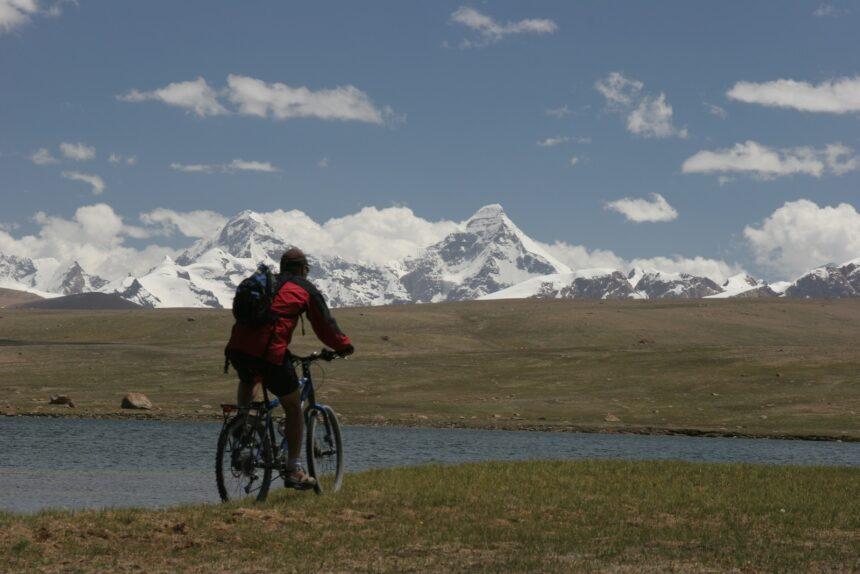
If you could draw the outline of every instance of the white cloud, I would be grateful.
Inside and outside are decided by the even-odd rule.
[[[571,156],[568,161],[569,166],[573,167],[580,163],[580,161],[579,157],[575,156]]]
[[[498,41],[509,35],[524,34],[534,34],[538,35],[551,34],[558,30],[558,26],[554,21],[547,19],[525,19],[514,22],[501,23],[490,16],[468,7],[460,7],[451,14],[451,21],[464,26],[478,32],[480,39],[476,41],[464,40],[460,46],[465,48],[485,46]]]
[[[840,175],[860,168],[860,158],[854,155],[853,150],[841,144],[831,144],[822,149],[804,147],[776,150],[750,140],[743,143],[736,144],[731,148],[712,151],[704,150],[698,152],[683,162],[682,169],[683,173],[749,173],[759,178],[766,179],[797,174],[804,174],[819,178],[826,173]]]
[[[629,261],[629,267],[643,269],[647,271],[660,271],[670,273],[682,273],[709,278],[720,284],[733,275],[746,272],[741,266],[720,260],[711,259],[698,256],[690,258],[676,255],[671,257],[665,257],[661,256],[649,258],[639,258]]]
[[[786,203],[757,225],[744,228],[744,235],[757,263],[771,270],[782,279],[794,278],[810,269],[830,262],[841,263],[860,256],[860,214],[852,204],[844,203],[834,206],[820,206],[810,200],[803,199]]]
[[[579,269],[600,268],[616,269],[625,273],[634,268],[644,269],[650,271],[657,270],[670,273],[687,273],[693,275],[707,277],[720,284],[733,275],[744,271],[740,266],[722,261],[698,256],[690,258],[677,255],[669,257],[662,256],[647,258],[635,258],[631,260],[624,259],[610,250],[595,249],[591,250],[581,245],[573,245],[558,241],[553,244],[542,244],[552,255],[575,270]]]
[[[228,99],[238,106],[238,113],[261,117],[271,116],[279,120],[308,117],[330,120],[355,121],[379,124],[398,119],[391,108],[377,108],[366,93],[351,85],[313,91],[306,87],[292,87],[282,83],[269,84],[261,80],[245,76],[230,74],[228,78]]]
[[[556,108],[547,109],[545,112],[546,115],[558,118],[568,117],[571,113],[567,105],[563,105]]]
[[[156,234],[171,235],[177,231],[184,236],[195,238],[206,238],[214,236],[223,226],[227,218],[216,212],[205,210],[198,210],[187,212],[179,212],[164,208],[158,208],[152,211],[139,215],[140,221],[147,226],[156,228]]]
[[[80,207],[70,219],[52,216],[39,212],[33,218],[40,228],[37,234],[16,238],[0,230],[0,253],[37,258],[56,258],[65,267],[77,260],[86,271],[110,279],[120,279],[129,273],[143,274],[153,267],[166,255],[175,255],[175,250],[153,244],[139,250],[125,245],[126,237],[142,237],[146,235],[140,228],[128,225],[106,203]]]
[[[216,166],[205,164],[183,164],[174,162],[170,164],[170,169],[186,173],[212,173],[215,169]]]
[[[322,157],[317,163],[318,167],[323,168],[328,168],[330,165],[330,161],[328,157]]]
[[[9,32],[31,21],[32,16],[36,15],[39,11],[39,6],[35,0],[0,0],[0,36],[4,33]]]
[[[248,171],[271,172],[277,172],[281,170],[268,162],[249,160],[235,159],[225,166],[225,171],[229,172],[236,171]]]
[[[789,108],[801,111],[839,114],[860,112],[860,76],[827,80],[815,85],[806,82],[784,79],[762,83],[738,82],[726,93],[729,98],[739,101],[773,107]]]
[[[72,180],[80,181],[89,184],[91,187],[91,191],[93,195],[100,195],[105,191],[106,186],[102,178],[97,175],[92,175],[74,171],[64,171],[61,175],[65,178]]]
[[[410,208],[394,207],[380,209],[373,207],[365,207],[357,213],[329,220],[321,225],[315,222],[301,211],[295,210],[287,212],[280,210],[263,215],[274,229],[292,242],[312,254],[337,255],[348,260],[361,261],[383,264],[409,256],[417,255],[420,249],[438,241],[450,233],[460,229],[460,224],[449,221],[429,221],[415,215]]]
[[[223,164],[183,164],[174,162],[170,164],[170,168],[176,171],[187,173],[205,173],[209,174],[218,172],[223,173],[233,173],[241,171],[272,172],[278,172],[282,170],[269,162],[251,160],[233,159],[231,162]]]
[[[559,240],[551,244],[541,244],[549,253],[573,269],[606,268],[625,270],[629,263],[610,250],[595,249],[591,250],[581,245],[573,245]]]
[[[80,142],[75,143],[63,142],[59,146],[61,152],[64,157],[77,161],[86,161],[94,159],[96,155],[96,148]]]
[[[549,137],[543,140],[538,141],[536,145],[543,147],[553,147],[570,141],[570,138],[566,136],[557,136],[553,137]]]
[[[666,101],[665,94],[661,93],[658,97],[654,98],[649,96],[643,97],[638,106],[628,114],[627,128],[630,132],[647,138],[666,138],[674,136],[684,139],[689,135],[686,128],[678,129],[672,124],[673,108]]]
[[[618,72],[611,72],[606,78],[599,80],[595,83],[595,89],[604,96],[608,105],[626,108],[633,106],[638,98],[644,86],[644,82],[627,78]]]
[[[163,88],[150,91],[142,92],[135,89],[125,94],[117,96],[121,101],[132,102],[159,101],[169,105],[185,109],[194,113],[199,117],[228,114],[227,109],[219,102],[216,90],[209,86],[204,78],[198,76],[197,80],[172,83]]]
[[[41,148],[29,156],[32,162],[37,165],[45,165],[57,163],[58,161],[50,152],[47,148]]]
[[[825,162],[829,169],[836,175],[842,175],[846,173],[860,169],[860,156],[854,155],[853,149],[838,143],[836,144],[830,144],[826,146],[823,153]]]
[[[638,80],[627,78],[618,72],[611,72],[606,78],[599,80],[595,83],[595,89],[605,97],[609,111],[627,115],[627,128],[631,133],[647,138],[664,138],[673,137],[686,138],[688,134],[686,128],[676,128],[673,123],[673,107],[667,102],[664,92],[656,96],[643,93],[644,83]]]
[[[118,164],[124,163],[127,165],[136,165],[137,161],[137,156],[129,156],[124,158],[121,154],[111,153],[108,158],[109,162],[115,165],[120,165]]]
[[[663,196],[657,193],[651,193],[651,200],[640,198],[625,198],[608,202],[605,207],[609,210],[615,211],[624,215],[629,221],[636,222],[666,222],[674,220],[679,216],[677,210],[670,205]]]
[[[405,120],[405,116],[396,113],[389,107],[377,107],[366,93],[351,85],[314,91],[304,86],[292,87],[282,83],[267,83],[261,80],[245,76],[230,74],[227,79],[227,87],[219,91],[209,85],[204,78],[200,77],[193,81],[171,83],[167,87],[145,92],[134,90],[119,96],[120,100],[128,102],[157,101],[191,111],[200,117],[233,113],[218,100],[222,95],[237,106],[235,113],[261,117],[272,117],[280,120],[294,118],[316,118],[330,120],[357,121],[376,124],[394,124]]]
[[[821,18],[822,17],[837,17],[845,15],[851,12],[846,9],[836,7],[831,4],[821,4],[817,9],[813,11],[813,16]]]
[[[728,115],[726,110],[720,106],[712,104],[706,102],[704,105],[708,110],[710,114],[715,116],[721,119],[726,119]]]

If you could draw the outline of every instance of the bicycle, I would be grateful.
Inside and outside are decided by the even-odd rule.
[[[216,455],[216,482],[222,502],[253,496],[260,502],[265,501],[275,474],[286,482],[286,476],[277,456],[286,441],[284,430],[285,416],[278,418],[278,430],[281,435],[280,444],[276,440],[273,412],[281,402],[277,397],[271,399],[263,385],[263,401],[256,401],[243,408],[234,404],[222,404],[223,424],[218,440]],[[342,438],[337,416],[329,406],[317,403],[310,367],[317,360],[330,361],[341,357],[334,351],[324,349],[304,357],[292,356],[293,364],[301,364],[302,375],[299,379],[306,437],[305,448],[309,475],[315,479],[314,489],[317,494],[337,492],[342,486],[344,467]]]

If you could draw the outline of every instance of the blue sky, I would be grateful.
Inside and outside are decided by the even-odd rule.
[[[623,259],[675,255],[723,260],[775,278],[787,252],[825,233],[827,240],[790,266],[797,269],[822,257],[860,256],[860,224],[855,216],[860,203],[860,34],[860,7],[851,2],[621,2],[235,2],[219,1],[148,2],[0,0],[0,221],[15,238],[40,230],[34,212],[70,219],[79,207],[103,202],[129,222],[154,209],[209,210],[229,215],[242,210],[300,209],[319,222],[357,212],[361,207],[404,205],[426,220],[462,220],[483,204],[500,202],[514,221],[536,239],[609,250]],[[231,74],[275,94],[275,84],[311,90],[298,116],[278,119],[275,104],[254,112],[250,95],[227,90]],[[168,104],[154,90],[200,78],[211,91],[209,112],[196,113],[188,102]],[[813,220],[799,238],[780,240],[791,232],[775,227],[763,238],[751,239],[743,229],[779,225],[780,213],[791,222]],[[799,86],[770,84],[780,79],[809,84],[813,104]],[[353,93],[329,93],[335,103],[318,102],[325,92],[348,86]],[[607,204],[625,198],[649,201],[657,208],[633,204]],[[180,236],[157,238],[165,246],[188,242]],[[99,177],[105,191],[93,195],[92,176]],[[33,162],[33,153],[47,149],[48,161]]]

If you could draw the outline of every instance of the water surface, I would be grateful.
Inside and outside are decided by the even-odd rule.
[[[214,476],[214,453],[220,423],[200,422],[70,419],[33,417],[1,417],[0,422],[0,509],[30,513],[48,507],[85,508],[116,506],[162,507],[174,504],[218,501]],[[640,460],[671,460],[798,465],[860,466],[860,443],[670,436],[617,435],[488,430],[346,427],[344,433],[347,472],[433,462],[448,463],[494,460],[554,459],[565,460],[589,458]]]

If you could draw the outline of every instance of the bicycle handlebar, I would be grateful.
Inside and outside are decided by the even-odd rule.
[[[311,363],[318,360],[323,360],[328,362],[343,357],[335,351],[324,348],[319,351],[314,352],[309,355],[305,356],[292,355],[292,359],[294,362],[307,363]]]

